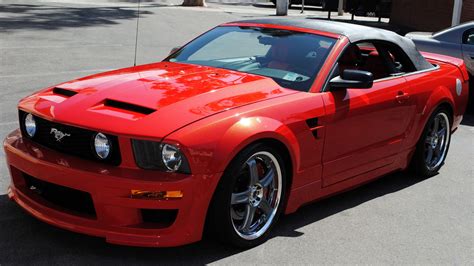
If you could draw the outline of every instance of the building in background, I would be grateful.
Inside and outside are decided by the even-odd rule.
[[[427,31],[437,31],[451,26],[452,24],[455,5],[455,2],[461,2],[461,10],[460,21],[461,23],[474,20],[474,0],[397,0],[393,0],[391,10],[390,23],[412,30]]]

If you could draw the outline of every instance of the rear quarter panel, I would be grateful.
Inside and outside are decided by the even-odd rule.
[[[460,123],[466,109],[469,91],[468,86],[468,81],[464,75],[465,67],[462,61],[457,65],[445,62],[447,58],[446,56],[442,62],[441,58],[435,59],[429,55],[427,58],[431,63],[438,65],[436,69],[414,73],[406,76],[409,94],[416,98],[416,114],[413,120],[412,130],[409,130],[405,146],[407,148],[413,148],[416,144],[429,118],[436,108],[442,104],[449,104],[453,112],[452,131],[456,130]]]

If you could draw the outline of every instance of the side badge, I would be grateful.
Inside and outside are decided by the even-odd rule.
[[[460,79],[456,79],[456,92],[458,96],[460,96],[462,92],[462,84]]]

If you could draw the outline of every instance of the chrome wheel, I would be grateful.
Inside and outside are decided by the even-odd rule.
[[[443,112],[439,112],[434,118],[429,128],[425,138],[425,151],[424,156],[426,167],[431,171],[435,169],[441,165],[445,158],[447,151],[450,134],[450,124],[448,116]]]
[[[257,238],[264,234],[272,224],[278,209],[281,200],[282,190],[282,175],[280,165],[274,155],[266,151],[262,151],[254,154],[243,164],[237,178],[231,197],[230,213],[233,227],[236,233],[242,238],[246,240],[252,240]]]

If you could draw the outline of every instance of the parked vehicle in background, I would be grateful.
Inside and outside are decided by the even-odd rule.
[[[391,5],[392,0],[347,0],[344,10],[358,16],[386,17],[390,17]],[[305,6],[321,6],[322,10],[333,11],[337,11],[338,7],[338,0],[305,0],[304,2]],[[295,4],[297,5],[301,5],[303,0],[288,0],[289,7]],[[276,0],[271,0],[272,3],[276,5]]]
[[[474,76],[474,20],[457,26],[445,29],[436,33],[426,32],[410,32],[405,36],[413,40],[419,50],[429,52],[443,54],[463,59],[471,76]]]
[[[352,14],[356,16],[381,17],[386,17],[386,18],[390,17],[392,0],[347,0],[345,9]],[[337,0],[335,0],[336,4],[337,9]]]
[[[429,52],[447,55],[463,59],[469,73],[469,79],[471,80],[470,87],[470,92],[468,108],[468,113],[474,113],[474,85],[473,81],[474,73],[474,21],[470,21],[456,26],[448,28],[438,32],[433,33],[429,32],[410,32],[405,36],[413,40],[419,50]]]
[[[314,6],[321,6],[322,4],[325,0],[305,0],[305,5]],[[294,4],[300,5],[302,4],[302,0],[288,0],[288,6],[290,7]],[[271,1],[275,6],[277,0],[271,0]]]

